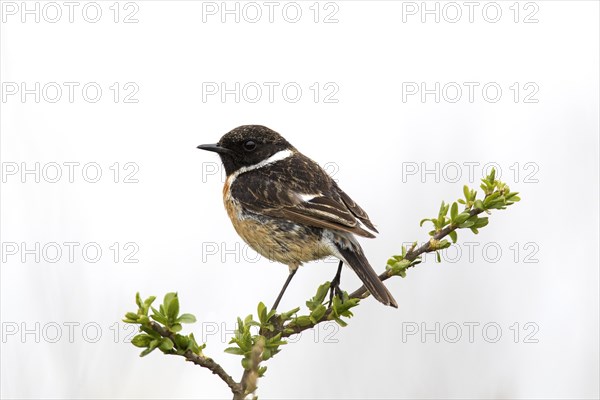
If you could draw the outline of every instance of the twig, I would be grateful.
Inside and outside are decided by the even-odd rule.
[[[432,249],[432,243],[431,240],[415,250],[413,249],[409,250],[403,259],[410,261],[413,261],[423,253],[436,251],[438,249]],[[432,240],[438,241],[446,237],[449,233],[458,229],[458,226],[449,225],[434,235]],[[363,285],[348,296],[351,298],[363,298],[368,297],[369,294],[365,286]],[[380,280],[384,281],[390,278],[391,276],[387,270],[379,275]],[[469,213],[471,217],[484,212],[484,210],[478,209],[472,209]]]
[[[188,361],[205,368],[209,369],[214,374],[220,377],[229,387],[234,395],[240,394],[240,395],[244,396],[243,392],[244,392],[242,385],[234,380],[220,365],[211,358],[196,354],[190,350],[186,350],[183,356]],[[149,324],[153,330],[163,337],[168,338],[175,343],[175,335],[156,322],[150,321]],[[181,355],[174,351],[172,351],[167,354],[176,355]],[[245,397],[241,397],[242,400]]]

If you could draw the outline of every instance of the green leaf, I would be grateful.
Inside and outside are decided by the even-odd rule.
[[[148,348],[143,351],[140,353],[140,357],[143,357],[149,354],[155,349],[157,348],[160,343],[161,339],[153,339],[149,344]]]
[[[360,300],[355,298],[350,299],[347,292],[344,291],[341,300],[339,296],[334,296],[332,304],[332,314],[328,315],[328,319],[334,319],[337,317],[345,316],[346,317],[352,317],[353,315],[350,309],[357,306]]]
[[[282,340],[281,339],[281,333],[278,333],[278,334],[271,338],[267,340],[265,345],[270,348],[276,348],[281,345],[286,345],[288,341]]]
[[[198,345],[193,333],[192,333],[188,335],[189,342],[187,348],[196,354],[201,354],[203,349],[206,347],[206,344],[201,345]]]
[[[310,318],[312,322],[316,324],[320,319],[324,316],[327,309],[323,304],[321,304],[313,310],[310,315]]]
[[[446,218],[445,216],[441,216],[440,218],[436,220],[434,224],[437,230],[439,230],[443,228],[446,224]]]
[[[164,316],[163,312],[160,309],[163,309],[161,305],[160,308],[159,310],[158,310],[153,307],[151,307],[151,311],[152,310],[154,314]]]
[[[258,375],[259,377],[263,377],[265,374],[267,370],[267,366],[262,366],[258,368]]]
[[[456,217],[458,214],[458,206],[456,202],[455,201],[452,205],[450,212],[451,214],[451,221],[454,221]]]
[[[146,349],[140,353],[140,357],[144,357],[149,354],[153,351],[154,351],[156,347],[150,348],[150,347]]]
[[[138,317],[138,314],[131,312],[127,312],[125,316],[125,318],[132,320],[137,321]]]
[[[312,325],[312,321],[310,320],[309,316],[300,316],[293,320],[293,322],[297,325],[301,327],[309,326]]]
[[[444,204],[446,203],[443,201],[442,201],[438,215],[438,221],[444,220],[443,219],[443,217],[445,217],[447,213],[448,209],[448,206]]]
[[[459,225],[466,221],[469,217],[470,219],[470,214],[467,212],[462,212],[456,216],[454,223],[458,225]]]
[[[487,178],[487,180],[491,183],[489,184],[493,184],[495,179],[495,175],[496,171],[493,167],[490,173]]]
[[[474,221],[472,220],[468,220],[464,222],[463,223],[458,225],[458,228],[468,228],[474,225]]]
[[[264,348],[262,354],[262,359],[266,361],[267,360],[271,358],[272,356],[273,355],[271,350],[267,348]]]
[[[166,352],[172,350],[172,349],[174,345],[172,341],[168,338],[163,338],[159,346],[158,346],[161,351]]]
[[[494,192],[490,194],[491,195],[485,197],[483,201],[484,208],[485,207],[489,207],[490,204],[494,202],[501,196],[500,192]]]
[[[141,326],[140,329],[142,331],[149,335],[155,339],[159,339],[160,341],[161,336],[160,334],[149,327],[145,326]]]
[[[144,308],[146,316],[147,314],[147,313],[152,304],[156,298],[156,296],[149,296],[144,302]]]
[[[180,324],[183,323],[194,323],[196,322],[196,318],[193,314],[185,313],[181,315],[180,315],[177,320],[176,322]]]
[[[464,185],[463,188],[463,193],[467,202],[470,200],[470,190],[468,186],[466,185]]]
[[[296,307],[298,308],[294,308],[294,309],[280,315],[281,320],[284,322],[290,320],[293,315],[297,313],[300,309],[300,307]]]
[[[456,243],[457,241],[457,233],[456,231],[452,231],[448,233],[449,237],[451,238],[453,243]]]
[[[242,357],[245,353],[243,350],[238,347],[229,347],[224,350],[225,353],[237,355],[242,355]],[[211,353],[206,353],[209,354]]]
[[[158,312],[156,312],[150,316],[150,317],[161,324],[166,325],[168,324],[168,322],[165,316]]]
[[[389,270],[392,275],[399,275],[404,277],[405,275],[405,271],[411,264],[412,263],[408,260],[403,259],[398,261],[394,260],[388,260],[388,265],[386,265],[386,270]],[[389,262],[392,261],[391,263]]]
[[[246,327],[255,326],[259,326],[260,324],[253,320],[253,318],[252,314],[249,314],[244,320],[244,325],[248,326]]]
[[[131,342],[134,346],[139,347],[148,347],[150,343],[153,339],[150,335],[144,334],[139,334],[135,336],[134,336]]]
[[[472,228],[481,228],[487,225],[488,225],[488,217],[480,217],[482,218],[478,218],[473,225]]]
[[[451,243],[446,240],[447,239],[443,239],[439,242],[438,247],[438,249],[444,249],[450,247]]]
[[[263,302],[260,302],[257,307],[257,314],[262,325],[268,321],[267,314],[267,308]]]
[[[169,321],[174,321],[177,319],[179,312],[179,302],[177,293],[167,293],[165,296],[163,304],[164,304],[164,309],[167,317]]]
[[[439,251],[436,251],[436,259],[438,263],[441,263],[441,257]]]
[[[250,368],[250,359],[245,357],[241,360],[241,363],[243,367],[245,370],[249,370]]]
[[[187,350],[189,345],[190,345],[190,339],[186,336],[181,335],[176,333],[175,338],[175,344],[179,349],[183,350]]]
[[[325,282],[324,284],[320,285],[315,296],[311,299],[306,302],[306,304],[309,309],[309,310],[314,311],[318,306],[322,304],[329,290],[330,286],[330,282]]]

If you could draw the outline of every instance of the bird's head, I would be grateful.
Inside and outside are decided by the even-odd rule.
[[[291,151],[295,151],[294,147],[276,132],[264,126],[258,125],[245,125],[235,128],[226,134],[215,144],[207,144],[199,145],[197,148],[218,153],[223,163],[226,173],[228,176],[241,168],[253,166],[265,162],[274,156],[281,155],[286,155],[282,152]]]

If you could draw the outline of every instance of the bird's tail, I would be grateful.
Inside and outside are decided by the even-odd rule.
[[[392,295],[379,278],[377,274],[373,269],[364,255],[360,247],[356,248],[348,248],[336,244],[337,249],[346,262],[357,275],[371,294],[381,303],[397,308],[398,306]]]

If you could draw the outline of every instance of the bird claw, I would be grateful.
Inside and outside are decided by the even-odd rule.
[[[341,278],[341,272],[343,264],[343,261],[340,261],[339,263],[337,272],[333,280],[331,281],[330,286],[329,293],[330,291],[329,298],[328,308],[331,308],[334,295],[334,294],[342,300],[343,298],[343,293],[339,286]]]

